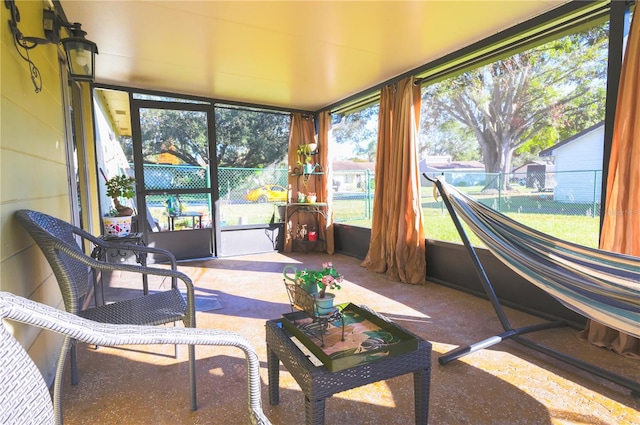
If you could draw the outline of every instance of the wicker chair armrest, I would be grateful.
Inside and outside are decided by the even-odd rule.
[[[169,251],[164,249],[142,245],[138,245],[127,243],[120,243],[112,241],[106,241],[93,237],[93,240],[89,240],[98,247],[105,250],[110,249],[123,251],[128,250],[134,252],[144,253],[158,255],[166,257],[173,270],[177,269],[177,262],[175,256]]]
[[[175,257],[170,251],[155,247],[151,247],[144,245],[137,245],[125,243],[119,243],[112,240],[110,241],[106,241],[93,235],[78,227],[71,227],[72,232],[83,239],[89,241],[95,246],[103,249],[128,250],[136,252],[144,252],[164,256],[171,264],[173,269],[177,268],[176,264],[177,264]]]
[[[143,266],[134,264],[118,263],[110,263],[92,258],[88,256],[61,240],[57,240],[53,242],[55,248],[72,258],[96,270],[107,271],[125,271],[150,275],[172,277],[172,285],[176,285],[178,280],[182,280],[187,292],[187,302],[189,306],[193,306],[195,302],[194,288],[191,279],[185,274],[177,270],[155,267]]]
[[[5,292],[0,292],[0,317],[17,321],[53,331],[83,342],[103,346],[135,345],[148,344],[171,344],[233,346],[243,350],[248,366],[247,372],[250,424],[271,424],[262,411],[259,370],[260,364],[256,351],[246,338],[236,333],[212,329],[182,328],[109,324],[94,322],[64,311]]]
[[[70,231],[71,231],[76,235],[96,245],[100,245],[104,243],[105,242],[88,232],[78,227],[72,226],[70,226]]]

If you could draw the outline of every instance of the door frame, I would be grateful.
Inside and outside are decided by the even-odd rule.
[[[208,257],[217,257],[219,249],[219,230],[217,206],[218,191],[214,107],[212,103],[201,102],[197,103],[141,99],[134,98],[133,92],[129,92],[132,130],[132,138],[134,157],[134,170],[136,181],[141,183],[136,185],[136,204],[139,214],[138,223],[147,223],[147,208],[146,195],[151,194],[160,194],[205,193],[210,197],[211,227],[189,230],[178,231],[156,232],[149,231],[148,226],[140,224],[138,231],[142,232],[148,244],[171,251],[179,259],[202,258],[202,251],[191,252],[203,244],[208,244],[209,250]],[[159,109],[204,112],[207,118],[208,155],[209,167],[208,167],[210,187],[205,189],[184,189],[146,190],[144,186],[144,164],[142,152],[142,139],[140,121],[140,109]]]

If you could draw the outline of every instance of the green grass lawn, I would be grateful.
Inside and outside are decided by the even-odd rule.
[[[485,196],[479,195],[481,188],[477,187],[463,188],[485,204],[495,208],[500,205],[503,212],[511,218],[537,230],[571,242],[591,247],[597,247],[599,232],[599,205],[562,203],[553,200],[552,193],[538,193],[531,191],[522,191],[500,196]],[[423,195],[422,202],[425,232],[428,239],[461,242],[459,235],[442,201],[434,201],[431,189],[423,188]],[[365,202],[361,200],[337,201],[334,207],[334,217],[336,222],[365,227],[371,227],[371,218],[365,210]],[[468,236],[473,244],[482,246],[482,244],[469,229],[465,227]],[[593,216],[594,209],[597,214]]]
[[[599,231],[599,205],[562,203],[554,201],[551,193],[538,193],[522,189],[508,194],[493,195],[489,196],[480,194],[481,187],[467,187],[462,189],[483,203],[495,209],[498,205],[505,214],[513,219],[537,230],[571,242],[591,247],[597,247]],[[451,219],[442,202],[434,200],[431,188],[422,188],[422,204],[426,238],[445,241],[462,242]],[[221,218],[226,226],[239,225],[241,220],[249,224],[268,224],[274,212],[278,216],[274,203],[245,203],[241,204],[219,204]],[[371,210],[374,202],[364,199],[336,200],[334,204],[334,222],[363,227],[371,227]],[[153,213],[159,217],[162,224],[166,223],[166,213],[163,208],[152,208]],[[188,227],[191,222],[187,219],[176,219],[176,228]],[[482,246],[481,242],[466,228],[469,237],[473,244]]]

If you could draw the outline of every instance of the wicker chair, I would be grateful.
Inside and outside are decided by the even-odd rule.
[[[136,344],[187,344],[231,346],[240,348],[245,354],[247,361],[249,424],[271,424],[263,413],[261,401],[261,385],[259,373],[259,360],[255,351],[247,339],[234,333],[209,329],[190,329],[166,327],[104,324],[91,321],[51,307],[5,292],[0,292],[0,319],[9,319],[57,332],[73,339],[102,346],[110,346]],[[54,424],[54,410],[46,384],[36,366],[23,348],[7,329],[4,322],[0,320],[0,424],[8,425]]]
[[[49,263],[56,277],[67,312],[101,323],[141,325],[156,325],[182,321],[187,328],[195,328],[195,301],[193,285],[188,277],[177,270],[175,257],[168,251],[150,247],[129,244],[125,247],[111,242],[106,242],[64,221],[40,212],[28,210],[20,210],[16,214],[19,221],[39,246]],[[90,306],[87,299],[95,273],[117,270],[171,278],[171,289],[112,303]],[[86,255],[80,247],[86,245],[86,241],[101,249],[131,250],[135,252],[149,253],[160,258],[164,255],[170,263],[171,269],[119,263],[115,264],[97,260]],[[77,383],[77,372],[75,342],[68,335],[64,340],[58,362],[54,387],[54,408],[60,424],[62,420],[61,384],[67,352],[71,353],[72,385]],[[196,410],[195,350],[192,344],[188,349],[189,356],[190,402],[192,410]],[[186,289],[186,301],[178,286],[179,279]]]

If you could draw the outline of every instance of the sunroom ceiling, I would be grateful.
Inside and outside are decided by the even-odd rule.
[[[81,22],[89,39],[97,43],[99,51],[96,61],[97,82],[201,96],[210,98],[295,109],[315,111],[563,4],[566,0],[471,1],[449,0],[435,1],[248,1],[64,1],[60,2],[70,22]]]

